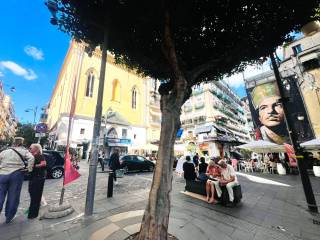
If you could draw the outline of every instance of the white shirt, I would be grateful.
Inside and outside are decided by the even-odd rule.
[[[234,176],[235,179],[234,182],[238,182],[236,174],[234,168],[230,165],[228,163],[226,168],[221,168],[221,173],[222,177],[226,180],[230,180],[231,176]]]
[[[25,166],[22,160],[18,154],[13,150],[9,148],[10,149],[3,150],[0,154],[0,174],[9,174],[17,170],[25,168]],[[31,172],[33,168],[34,162],[34,158],[33,156],[26,148],[22,147],[12,147],[16,150],[21,154],[24,159],[28,163],[27,167],[29,172]]]

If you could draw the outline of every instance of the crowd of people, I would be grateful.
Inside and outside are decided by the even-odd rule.
[[[193,181],[197,180],[206,182],[206,186],[207,202],[210,203],[215,204],[221,196],[222,192],[221,187],[225,186],[228,192],[230,202],[233,202],[234,198],[233,187],[239,184],[235,172],[234,168],[224,159],[218,157],[212,158],[207,164],[204,157],[200,157],[196,153],[192,160],[190,156],[186,156],[184,162],[180,161],[181,162],[177,164],[178,172],[181,165],[182,164],[183,176],[186,181]]]
[[[20,201],[20,195],[24,178],[26,174],[29,176],[29,182],[28,189],[30,196],[30,203],[28,211],[28,219],[33,219],[38,216],[41,202],[44,185],[46,177],[46,161],[42,154],[42,149],[41,145],[36,143],[32,144],[29,149],[25,148],[23,144],[24,139],[20,137],[15,137],[12,147],[2,150],[0,154],[0,213],[2,212],[5,200],[6,200],[4,211],[5,210],[6,223],[10,223],[15,217]]]

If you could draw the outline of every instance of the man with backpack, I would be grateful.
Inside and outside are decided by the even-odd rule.
[[[5,211],[6,223],[10,223],[13,219],[17,211],[20,200],[20,196],[22,185],[24,178],[24,172],[28,171],[31,172],[33,168],[34,162],[34,158],[32,154],[27,149],[23,147],[23,143],[24,139],[21,137],[16,137],[14,140],[13,146],[4,150],[0,154],[0,214],[2,210],[5,200],[7,196]]]

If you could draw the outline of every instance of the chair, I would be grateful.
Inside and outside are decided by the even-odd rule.
[[[245,172],[251,172],[249,171],[253,172],[253,167],[251,162],[247,161],[246,163],[245,161]]]
[[[276,162],[270,162],[270,173],[274,174],[274,170],[277,170],[277,166]]]
[[[268,164],[269,163],[263,162],[261,164],[261,168],[264,174],[265,173],[269,173]]]

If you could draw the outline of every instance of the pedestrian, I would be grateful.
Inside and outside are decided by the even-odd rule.
[[[99,162],[101,166],[102,172],[104,172],[104,154],[102,150],[99,150],[98,155],[98,162]]]
[[[13,146],[5,150],[0,153],[0,214],[2,210],[5,200],[7,197],[5,211],[6,223],[10,223],[12,221],[16,214],[20,200],[20,196],[22,185],[24,178],[24,173],[27,171],[31,172],[33,168],[34,162],[34,157],[23,145],[24,138],[20,137],[14,138]]]
[[[115,185],[117,185],[117,181],[116,170],[120,168],[119,152],[118,149],[115,149],[113,153],[111,154],[110,159],[109,166],[112,171],[113,171],[113,175],[115,183]]]
[[[32,144],[29,149],[30,153],[34,156],[35,161],[34,162],[34,166],[33,170],[30,175],[29,184],[29,188],[28,188],[30,196],[30,203],[28,217],[30,219],[36,218],[38,215],[40,207],[43,190],[46,176],[46,161],[43,156],[42,153],[42,148],[40,144]]]
[[[197,152],[194,157],[193,155],[193,162],[195,166],[195,168],[197,168],[199,164],[199,156]]]

